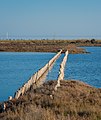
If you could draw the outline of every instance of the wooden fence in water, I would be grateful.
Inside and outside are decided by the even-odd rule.
[[[62,52],[62,50],[60,50],[46,65],[35,73],[28,81],[27,83],[26,83],[20,88],[15,92],[14,98],[17,99],[25,93],[32,87],[30,86],[34,86],[35,87],[37,83],[39,86],[44,83],[42,82],[43,78],[42,78],[47,71],[51,68],[54,63],[58,58],[61,54]],[[57,83],[54,89],[56,91],[59,86],[60,88],[60,83],[62,79],[63,81],[64,77],[64,70],[68,55],[68,49],[65,53],[65,55],[63,59],[61,64],[60,65],[59,75],[58,78]],[[6,110],[6,103],[4,102],[0,105],[3,112],[4,111]],[[12,100],[12,97],[10,97],[9,100]],[[52,97],[54,96],[50,95],[51,98],[54,98]]]
[[[62,52],[62,50],[60,50],[47,64],[39,70],[32,76],[31,77],[28,81],[29,82],[27,82],[20,88],[15,92],[14,98],[18,99],[19,97],[28,91],[31,87],[32,85],[33,87],[33,85],[38,83],[40,78],[44,75],[45,72],[49,70],[49,69],[54,63],[61,54]]]
[[[56,91],[59,86],[60,88],[60,81],[64,79],[64,71],[67,59],[68,55],[68,49],[65,53],[65,55],[60,65],[59,75],[58,78],[57,83],[55,87],[55,89]]]

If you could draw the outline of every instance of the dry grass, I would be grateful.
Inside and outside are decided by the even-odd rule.
[[[46,83],[40,88],[34,89],[33,88],[30,90],[23,96],[18,100],[13,100],[13,104],[10,108],[8,107],[7,111],[3,113],[0,114],[0,120],[101,120],[101,89],[97,89],[90,86],[82,82],[78,81],[62,81],[61,83],[61,87],[56,91],[54,91],[54,86],[56,85],[56,81],[50,81]],[[52,97],[49,96],[52,95]]]

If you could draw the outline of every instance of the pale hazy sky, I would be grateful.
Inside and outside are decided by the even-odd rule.
[[[8,31],[9,36],[25,36],[26,34],[26,37],[35,36],[83,36],[81,37],[88,36],[100,36],[101,38],[101,0],[0,0],[0,34],[1,38],[3,36],[5,37]]]

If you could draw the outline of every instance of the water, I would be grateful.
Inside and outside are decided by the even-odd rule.
[[[45,65],[55,54],[56,53],[19,53],[5,52],[1,52],[0,55],[0,101],[3,101],[8,99],[8,96],[12,95],[13,96],[15,92],[18,88],[22,86],[22,84],[26,82],[30,77],[34,73],[39,69]],[[100,88],[101,88],[101,74],[100,76],[101,70],[101,47],[85,47],[87,51],[91,52],[91,54],[73,54],[75,55],[69,54],[67,64],[66,62],[65,71],[65,80],[73,79],[74,80],[80,80],[89,84],[95,87]],[[63,53],[55,63],[52,70],[51,70],[47,76],[47,80],[56,80],[58,76],[60,64],[61,63],[64,56],[64,54]]]
[[[22,84],[26,82],[32,75],[34,73],[39,69],[45,65],[55,54],[56,53],[22,53],[24,52],[19,53],[15,52],[17,53],[9,52],[1,52],[0,55],[0,101],[7,100],[10,95],[12,96],[18,88],[22,86]]]
[[[46,80],[57,80],[59,72],[61,62],[62,62],[64,55],[65,54],[61,54],[61,55],[55,62],[55,63],[52,68],[49,72],[47,76]]]
[[[92,86],[99,88],[101,88],[101,47],[83,47],[88,51],[92,53],[88,54],[69,54],[65,68],[65,78],[63,79],[68,80],[79,80],[87,83]],[[53,81],[55,77],[55,80],[58,76],[59,70],[59,66],[64,56],[63,54],[56,62],[51,72],[50,74],[49,72],[49,77],[46,79],[50,80],[53,79]]]
[[[100,88],[101,88],[101,47],[83,47],[88,51],[92,53],[90,54],[78,54],[72,55],[70,54],[68,58],[68,61],[66,65],[65,72],[65,79],[69,79],[80,80],[89,84],[95,87]]]

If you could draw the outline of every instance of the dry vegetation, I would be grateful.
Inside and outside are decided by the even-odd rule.
[[[57,91],[53,91],[56,84],[56,81],[49,81],[44,84],[39,88],[36,89],[35,90],[33,86],[25,95],[20,97],[18,100],[14,99],[10,101],[5,102],[7,106],[6,111],[2,112],[1,105],[0,103],[0,120],[101,120],[101,89],[94,88],[82,82],[78,81],[71,81],[67,80],[69,81],[63,81],[61,82],[61,86]],[[85,50],[77,47],[75,46],[101,46],[101,41],[96,40],[96,42],[93,38],[91,42],[91,40],[77,40],[73,41],[63,40],[17,40],[13,41],[11,40],[3,41],[5,40],[0,41],[0,51],[24,52],[57,52],[58,49],[69,50],[69,53],[85,53]]]
[[[21,52],[57,52],[57,50],[62,49],[65,51],[66,51],[68,47],[69,50],[69,53],[85,53],[84,49],[80,49],[79,47],[79,49],[75,46],[101,46],[101,40],[97,40],[91,39],[93,40],[0,40],[0,51]]]
[[[69,81],[62,81],[61,83],[61,87],[56,91],[54,91],[54,86],[56,85],[56,81],[49,81],[44,84],[39,88],[36,89],[32,88],[23,96],[17,100],[12,100],[13,105],[8,102],[10,104],[7,109],[6,112],[1,113],[0,116],[0,120],[101,120],[101,89],[94,88],[82,82],[78,81],[73,81],[67,80]]]

